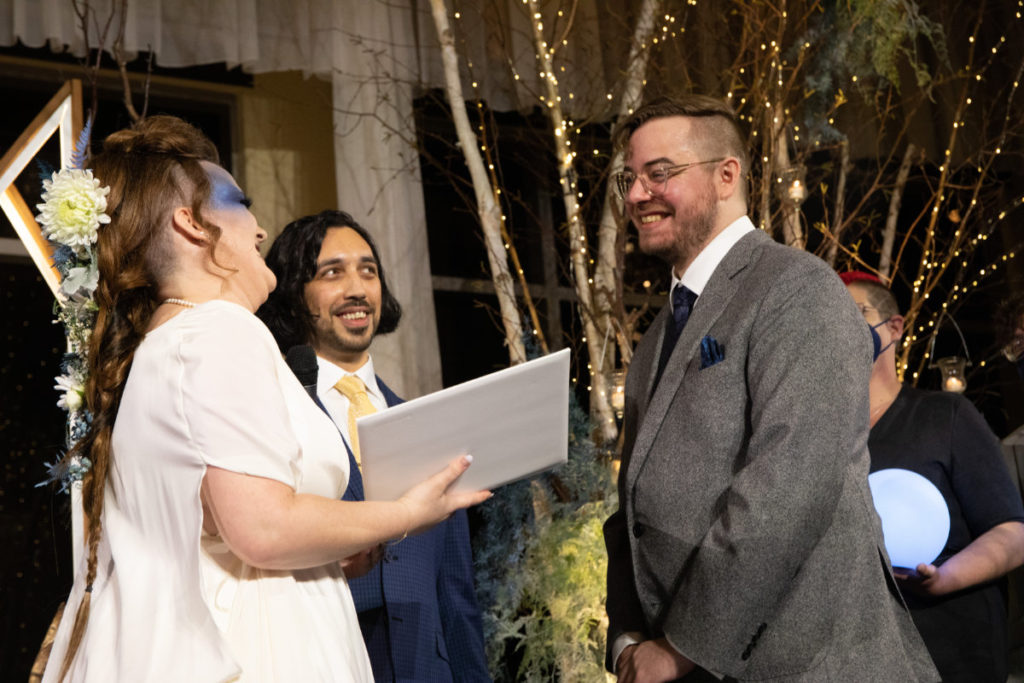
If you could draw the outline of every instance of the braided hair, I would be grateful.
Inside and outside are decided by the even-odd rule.
[[[98,179],[110,188],[107,209],[112,221],[99,231],[96,252],[99,280],[94,299],[99,309],[88,347],[86,401],[93,418],[88,432],[65,457],[87,456],[93,465],[83,482],[83,504],[85,513],[88,556],[84,595],[76,611],[69,644],[61,669],[60,680],[66,676],[83,637],[89,617],[92,585],[97,574],[97,551],[102,532],[105,486],[110,467],[112,431],[135,351],[145,335],[156,307],[160,281],[175,266],[171,243],[170,216],[175,206],[190,205],[197,222],[210,193],[210,182],[201,161],[218,162],[216,147],[203,133],[186,122],[172,116],[154,116],[109,136],[89,165]],[[206,221],[203,225],[212,236],[212,252],[221,231]]]

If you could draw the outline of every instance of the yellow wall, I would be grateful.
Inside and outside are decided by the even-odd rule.
[[[316,78],[304,78],[299,71],[255,76],[253,89],[239,90],[237,113],[241,144],[233,165],[239,170],[240,182],[254,201],[253,212],[273,238],[291,219],[336,206],[331,88],[329,83]]]
[[[166,97],[200,100],[229,105],[232,109],[233,169],[240,185],[254,200],[253,212],[272,238],[293,218],[336,206],[331,83],[317,78],[304,78],[301,72],[283,72],[255,76],[253,87],[225,85],[165,76],[150,76],[149,92]],[[0,56],[0,68],[8,76],[52,83],[54,93],[67,78],[85,78],[80,67],[40,60]],[[119,93],[121,89],[120,74],[103,68],[99,80],[102,89]],[[136,101],[145,88],[145,75],[129,75]],[[86,85],[86,108],[89,95]]]

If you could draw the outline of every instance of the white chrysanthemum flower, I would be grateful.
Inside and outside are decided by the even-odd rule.
[[[43,181],[43,203],[36,206],[41,213],[37,218],[47,239],[69,246],[80,256],[85,254],[90,246],[96,242],[99,225],[111,222],[106,212],[109,187],[101,187],[98,179],[94,178],[91,170],[64,169],[53,173],[51,179]]]
[[[62,375],[55,378],[56,382],[54,389],[63,393],[57,403],[58,407],[70,412],[74,412],[80,410],[84,404],[84,388],[83,384],[71,376],[66,375]]]

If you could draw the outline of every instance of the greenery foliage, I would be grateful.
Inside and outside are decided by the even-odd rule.
[[[840,10],[839,21],[849,23],[856,28],[850,35],[850,63],[853,74],[869,65],[872,71],[887,80],[899,90],[901,82],[899,70],[902,63],[913,69],[917,86],[928,87],[932,77],[917,49],[922,39],[930,44],[941,61],[948,64],[945,34],[941,25],[924,15],[914,0],[856,0],[849,3],[836,3]]]
[[[791,64],[797,64],[805,48],[813,46],[813,59],[807,60],[802,85],[801,126],[808,131],[807,140],[820,145],[834,145],[847,137],[831,121],[832,111],[847,100],[840,83],[855,83],[867,103],[877,96],[881,88],[891,85],[897,92],[901,90],[900,69],[913,71],[917,87],[928,89],[933,83],[935,67],[918,51],[925,45],[930,46],[934,62],[948,66],[949,60],[945,34],[941,24],[922,14],[917,4],[909,0],[859,0],[855,2],[822,3],[820,9],[807,24],[806,30],[790,43],[783,56]]]
[[[617,505],[608,454],[597,448],[591,439],[592,423],[572,395],[570,405],[568,463],[552,473],[498,489],[495,496],[482,507],[483,524],[474,540],[477,590],[484,615],[484,631],[491,671],[497,682],[550,680],[590,682],[603,679],[606,628],[605,603],[606,557],[601,526]]]
[[[602,530],[604,520],[613,512],[615,506],[611,501],[604,500],[585,504],[561,516],[539,523],[535,541],[528,546],[525,562],[523,605],[531,611],[515,620],[521,628],[520,640],[524,653],[517,680],[547,680],[551,668],[558,672],[558,679],[567,683],[600,681],[604,676],[604,656],[606,644],[607,620],[605,610],[607,561]]]

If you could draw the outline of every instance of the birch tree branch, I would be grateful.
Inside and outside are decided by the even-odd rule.
[[[834,209],[832,220],[832,241],[829,246],[826,259],[827,263],[834,269],[840,242],[844,216],[846,184],[850,166],[849,140],[844,138],[840,145],[840,154],[839,175],[836,188]]]
[[[544,38],[542,16],[537,0],[527,0],[537,62],[543,77],[546,109],[551,125],[569,237],[570,271],[577,297],[590,364],[590,411],[597,424],[600,442],[611,443],[618,434],[614,414],[610,404],[610,393],[606,376],[600,369],[604,367],[603,356],[609,349],[596,325],[592,284],[588,265],[589,251],[585,226],[581,217],[578,189],[570,129],[564,117],[552,58],[553,49]]]
[[[470,124],[465,107],[454,40],[444,0],[431,0],[431,9],[441,48],[447,95],[460,146],[471,177],[492,278],[498,299],[500,313],[511,364],[526,361],[520,313],[516,301],[512,277],[509,271],[502,231],[501,210],[480,153],[479,142]]]
[[[892,252],[898,225],[898,217],[906,184],[908,179],[910,170],[918,150],[914,144],[908,142],[897,176],[895,185],[890,199],[885,229],[884,229],[878,273],[881,280],[888,286],[891,281]]]
[[[607,336],[613,324],[613,310],[620,309],[623,314],[625,309],[621,306],[623,273],[618,266],[618,256],[620,252],[620,234],[626,230],[625,219],[618,207],[618,201],[612,180],[623,167],[625,149],[614,149],[608,172],[602,215],[599,226],[597,260],[594,277],[595,310],[598,329]],[[630,46],[627,70],[622,85],[622,93],[616,118],[618,122],[633,112],[640,104],[650,56],[650,42],[655,29],[655,20],[663,5],[662,0],[643,0]],[[616,335],[623,365],[628,367],[632,354],[632,327],[622,315]],[[603,354],[599,360],[602,370],[608,370],[615,359]]]

